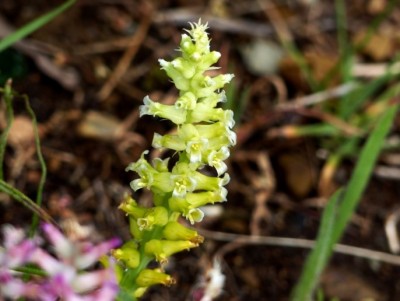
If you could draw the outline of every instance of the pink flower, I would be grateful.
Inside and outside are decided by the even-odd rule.
[[[39,246],[37,239],[26,239],[22,231],[9,226],[3,227],[4,239],[4,247],[0,248],[0,296],[15,299],[19,297],[23,297],[46,301],[61,299],[67,301],[77,301],[114,300],[118,292],[118,286],[114,268],[114,262],[111,258],[107,268],[88,271],[85,270],[97,263],[101,257],[105,255],[112,249],[118,247],[122,242],[118,239],[114,238],[96,245],[88,242],[75,242],[68,239],[55,227],[50,224],[42,224],[42,230],[54,249],[55,257]],[[36,265],[47,274],[43,277],[33,278],[26,282],[20,280],[21,273],[17,273],[14,269],[24,267],[27,263]]]

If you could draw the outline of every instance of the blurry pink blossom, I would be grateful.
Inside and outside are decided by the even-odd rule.
[[[61,299],[67,301],[77,301],[114,300],[118,292],[118,286],[114,268],[114,261],[110,258],[107,268],[86,271],[84,270],[96,264],[102,256],[106,255],[110,250],[119,246],[122,242],[116,238],[94,245],[88,242],[77,242],[68,240],[57,228],[50,224],[43,224],[42,229],[46,237],[52,246],[55,254],[54,256],[39,246],[38,238],[26,239],[22,230],[7,225],[3,227],[4,240],[3,247],[0,247],[0,297],[15,299],[22,297],[35,300],[51,301]],[[16,271],[21,268],[28,264],[37,265],[47,276],[33,276],[28,282],[21,279],[22,273]]]

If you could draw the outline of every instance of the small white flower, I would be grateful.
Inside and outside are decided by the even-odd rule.
[[[231,146],[236,145],[237,139],[236,133],[230,130],[228,130],[226,134],[227,134],[227,137],[230,143]]]
[[[195,179],[185,174],[181,175],[172,175],[171,178],[174,184],[173,193],[173,197],[184,198],[187,192],[193,192],[196,187],[196,183]]]
[[[224,160],[228,158],[230,154],[228,147],[224,146],[220,150],[216,151],[214,150],[210,152],[207,158],[207,160],[208,164],[216,169],[218,176],[222,175],[227,170],[227,166],[224,162]]]
[[[189,157],[191,163],[196,163],[201,162],[202,158],[202,155],[203,151],[207,150],[208,145],[208,141],[204,138],[201,138],[197,140],[192,140],[187,142],[186,151],[188,153]]]
[[[153,103],[149,96],[145,96],[143,100],[144,105],[139,106],[139,116],[141,117],[145,115],[151,115],[151,111],[150,107]]]
[[[203,220],[204,216],[204,215],[203,211],[198,208],[191,208],[193,209],[189,209],[187,213],[183,215],[189,220],[189,221],[192,225],[197,222],[201,222]]]

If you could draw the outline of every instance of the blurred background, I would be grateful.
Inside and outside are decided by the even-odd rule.
[[[383,0],[328,1],[324,0],[273,1],[263,0],[154,1],[118,0],[80,0],[68,10],[27,38],[0,53],[0,85],[12,77],[14,90],[28,96],[37,118],[43,154],[48,168],[43,207],[56,219],[70,237],[98,240],[116,235],[126,239],[130,237],[127,220],[117,207],[126,193],[132,193],[128,184],[136,175],[125,172],[126,165],[137,160],[144,150],[150,148],[153,132],[166,133],[173,128],[168,122],[149,117],[138,118],[138,108],[146,94],[161,103],[172,104],[178,93],[158,64],[159,57],[169,60],[175,56],[182,30],[200,19],[208,23],[212,49],[221,52],[218,73],[235,73],[235,78],[226,88],[228,102],[223,105],[235,112],[237,143],[228,162],[230,177],[228,202],[206,208],[206,219],[197,226],[206,239],[200,248],[174,256],[166,269],[178,280],[172,288],[154,287],[143,300],[199,300],[199,293],[208,281],[205,276],[216,257],[227,280],[219,300],[288,300],[311,246],[303,246],[299,239],[315,239],[322,211],[330,195],[349,180],[363,143],[382,112],[398,100],[400,67],[397,62],[400,45],[400,8],[397,1]],[[342,240],[344,244],[396,254],[400,251],[397,232],[397,222],[400,212],[400,152],[399,119],[397,118],[382,150],[366,192]],[[320,287],[326,299],[393,301],[400,300],[400,268],[393,263],[336,253],[321,279]],[[40,167],[34,143],[33,127],[22,100],[15,99],[14,103],[15,117],[5,156],[5,173],[7,182],[34,198],[40,178]],[[62,3],[54,0],[1,0],[0,5],[0,38]],[[33,213],[4,194],[0,194],[0,222],[26,226]],[[0,103],[0,130],[6,126],[4,104]],[[145,193],[134,193],[135,198],[146,204],[150,196]]]

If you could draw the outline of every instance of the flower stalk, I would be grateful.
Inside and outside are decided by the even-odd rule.
[[[207,26],[199,21],[182,35],[179,50],[182,55],[169,62],[163,59],[159,60],[161,67],[171,79],[179,91],[179,95],[174,105],[167,105],[156,102],[146,96],[140,109],[140,116],[148,115],[169,120],[177,126],[176,133],[163,135],[155,132],[152,143],[153,148],[174,150],[177,157],[175,165],[170,167],[169,158],[163,160],[158,158],[150,162],[145,158],[149,151],[144,151],[138,161],[127,166],[127,171],[134,171],[139,177],[131,182],[132,190],[148,189],[153,193],[154,208],[141,207],[132,197],[127,197],[120,207],[129,217],[132,240],[113,252],[114,257],[118,260],[122,274],[120,285],[124,291],[134,298],[140,298],[150,286],[157,284],[171,285],[175,282],[172,277],[165,273],[164,265],[172,254],[197,247],[204,239],[194,230],[185,226],[179,220],[181,216],[193,224],[202,220],[204,216],[201,206],[226,201],[227,191],[224,186],[229,182],[225,161],[229,156],[229,148],[236,143],[236,136],[232,129],[234,125],[233,112],[217,107],[219,103],[224,102],[226,98],[223,88],[233,78],[233,74],[223,74],[211,76],[209,71],[217,69],[214,65],[222,55],[218,52],[210,50],[210,40],[206,31]],[[158,267],[151,269],[147,265],[153,261],[158,262]]]

